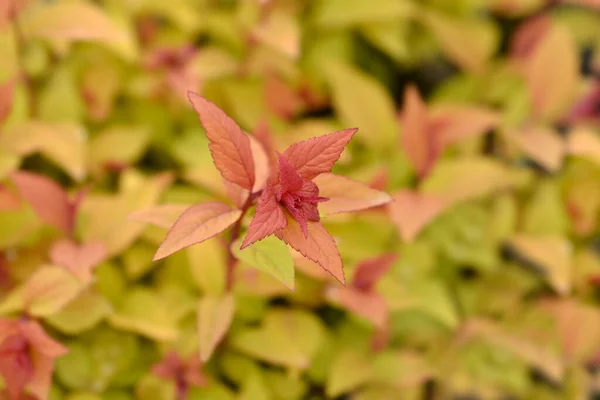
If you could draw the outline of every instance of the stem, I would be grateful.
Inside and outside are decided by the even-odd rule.
[[[233,288],[235,268],[236,268],[238,260],[234,255],[231,249],[231,244],[239,238],[242,220],[249,209],[253,204],[255,199],[261,195],[262,191],[250,194],[241,208],[242,212],[239,218],[233,226],[230,238],[227,244],[227,259],[226,282],[226,291],[231,292]]]

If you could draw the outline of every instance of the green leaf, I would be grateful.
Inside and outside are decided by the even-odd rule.
[[[240,248],[242,240],[235,241],[231,246],[233,253],[238,259],[247,264],[271,275],[279,280],[292,290],[294,289],[294,262],[285,243],[273,236],[270,236],[247,247],[242,250]]]
[[[112,307],[108,301],[96,291],[90,290],[86,290],[71,302],[58,313],[46,318],[46,322],[63,333],[74,335],[83,332],[92,328],[102,321],[110,312]]]
[[[357,135],[367,146],[372,145],[381,150],[397,149],[396,145],[399,132],[399,126],[396,116],[394,103],[390,95],[380,83],[352,66],[336,61],[331,61],[323,64],[328,83],[331,88],[333,99],[333,105],[337,114],[346,126],[359,127]],[[394,156],[398,157],[405,156],[401,153]]]
[[[406,17],[411,15],[414,10],[413,4],[407,1],[385,0],[374,0],[370,2],[365,2],[361,0],[318,0],[314,6],[313,22],[319,27],[326,29],[351,27],[365,23],[383,23],[397,20],[400,17]]]
[[[109,316],[108,321],[117,328],[137,333],[158,341],[171,341],[176,339],[178,335],[177,322],[173,314],[167,304],[155,293],[150,290],[141,288],[136,288],[128,293],[122,303],[113,315]]]
[[[352,348],[343,348],[336,356],[333,362],[326,384],[326,390],[327,396],[332,398],[352,391],[370,381],[373,377],[373,368],[372,363],[373,359],[367,354]]]
[[[303,311],[295,310],[272,310],[265,318],[261,327],[244,329],[234,334],[231,340],[232,347],[248,355],[273,364],[302,369],[309,367],[311,360],[315,357],[323,339],[324,329],[316,317]]]
[[[259,373],[255,372],[247,377],[242,387],[240,395],[238,396],[238,400],[268,400],[272,399],[268,389],[263,379]]]
[[[89,144],[89,156],[88,161],[92,170],[97,170],[109,165],[120,165],[125,166],[130,165],[138,160],[147,146],[150,138],[148,131],[141,127],[134,126],[118,125],[101,132],[93,137]]]

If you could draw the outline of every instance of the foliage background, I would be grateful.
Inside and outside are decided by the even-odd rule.
[[[27,314],[39,320],[51,336],[71,350],[56,361],[49,398],[53,400],[175,400],[182,381],[189,387],[188,399],[517,399],[585,399],[597,392],[600,337],[598,226],[600,199],[600,6],[595,0],[237,0],[0,0],[0,312],[7,317]],[[295,141],[354,126],[360,129],[335,171],[392,193],[394,204],[357,214],[329,216],[323,220],[338,242],[349,282],[358,263],[385,255],[399,255],[373,290],[343,289],[312,265],[297,259],[293,291],[268,274],[242,264],[234,287],[235,316],[226,337],[206,365],[197,366],[199,300],[224,293],[224,252],[217,238],[157,262],[150,261],[167,230],[132,220],[130,214],[162,204],[189,204],[224,198],[224,187],[208,153],[207,140],[185,93],[192,89],[220,105],[248,133],[267,125],[280,149]],[[99,265],[73,255],[71,267],[94,275],[86,284],[73,283],[51,254],[73,209],[64,209],[61,187],[71,193],[86,187],[75,222],[75,237],[82,243],[102,242],[107,251]],[[167,379],[151,367],[171,353],[175,364],[188,359],[196,378],[179,372]],[[18,179],[19,171],[35,172],[49,178],[28,186]]]

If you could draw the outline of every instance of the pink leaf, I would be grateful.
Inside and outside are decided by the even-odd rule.
[[[386,272],[390,270],[390,269],[398,259],[398,255],[394,253],[390,253],[381,256],[365,260],[358,264],[354,273],[352,284],[357,290],[368,291],[372,290],[377,283]]]
[[[73,211],[68,197],[66,192],[63,188],[48,177],[23,171],[16,171],[11,176],[17,187],[20,194],[32,207],[41,220],[56,227],[69,235],[72,232],[74,219]]]
[[[257,192],[265,187],[271,170],[269,157],[266,149],[259,140],[251,136],[248,136],[250,143],[254,164],[255,180],[252,192]]]
[[[268,159],[268,163],[270,175],[268,178],[268,182],[274,184],[277,182],[277,170],[278,164],[275,147],[274,139],[272,133],[268,124],[266,121],[261,121],[257,126],[254,132],[254,137],[262,146]]]
[[[288,218],[287,226],[274,234],[278,237],[307,258],[319,264],[325,270],[345,286],[345,280],[342,260],[337,249],[336,244],[334,239],[320,222],[307,221],[308,237],[305,237],[298,222],[292,218]]]
[[[209,148],[216,166],[224,178],[246,189],[252,190],[255,180],[255,173],[250,140],[242,131],[240,127],[215,104],[192,92],[188,92],[188,97],[195,109],[206,131],[207,136],[210,142]]]
[[[155,255],[153,261],[159,260],[194,244],[200,243],[222,232],[238,220],[241,215],[241,210],[232,210],[227,204],[216,202],[211,202],[195,205],[187,209],[179,218],[168,233]]]
[[[344,149],[359,128],[350,128],[300,142],[291,145],[283,154],[302,178],[310,180],[322,173],[330,171],[341,155]]]
[[[50,251],[50,258],[53,264],[64,267],[76,276],[81,282],[86,283],[90,282],[92,277],[92,271],[99,263],[103,261],[107,254],[106,246],[100,242],[91,242],[80,245],[68,239],[63,239],[54,244]]]
[[[445,105],[443,106],[438,106],[431,116],[434,125],[439,128],[435,135],[439,139],[442,150],[447,146],[463,140],[483,134],[497,126],[500,122],[500,114],[482,107],[468,106]]]
[[[405,89],[403,111],[401,116],[402,126],[402,131],[401,144],[406,154],[419,175],[424,176],[432,167],[435,161],[441,152],[441,148],[430,130],[430,123],[426,105],[420,95],[416,87],[410,85]]]
[[[377,293],[373,292],[363,292],[353,288],[337,287],[331,287],[327,290],[326,295],[329,300],[342,306],[351,312],[361,316],[369,321],[379,329],[383,329],[387,324],[389,314],[387,305],[383,297]]]
[[[240,249],[243,249],[251,244],[264,238],[284,228],[288,224],[287,219],[282,207],[279,204],[276,198],[275,189],[271,186],[267,186],[264,190],[259,200],[256,213],[252,220],[245,238]]]
[[[411,242],[425,226],[446,209],[446,202],[439,198],[429,195],[420,194],[420,193],[408,190],[403,190],[393,195],[394,201],[387,206],[392,219],[397,226],[403,240],[407,242]]]
[[[330,173],[324,173],[316,177],[313,182],[319,187],[319,195],[330,199],[329,201],[321,203],[319,207],[320,212],[324,215],[362,210],[383,205],[392,201],[391,197],[386,193],[372,188],[360,182],[338,175]]]

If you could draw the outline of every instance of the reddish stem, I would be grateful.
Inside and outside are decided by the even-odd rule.
[[[253,204],[255,199],[261,195],[262,191],[250,194],[241,208],[242,213],[232,228],[230,239],[227,243],[227,259],[226,282],[226,292],[232,292],[234,281],[234,275],[238,260],[234,255],[231,249],[232,243],[239,238],[242,221],[246,213]]]

